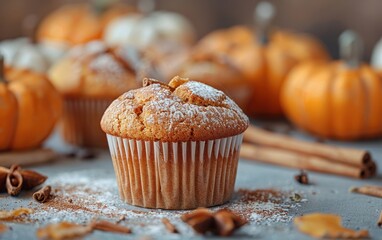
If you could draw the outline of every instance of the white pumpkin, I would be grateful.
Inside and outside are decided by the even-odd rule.
[[[24,68],[32,70],[38,72],[42,73],[46,73],[50,66],[54,63],[64,55],[68,47],[61,44],[50,42],[46,42],[34,44],[27,38],[17,38],[15,39],[11,39],[0,42],[0,54],[4,56],[5,62],[6,65],[13,66],[19,68]]]
[[[38,47],[48,60],[50,64],[51,65],[52,65],[65,55],[66,53],[69,49],[70,48],[68,44],[52,41],[43,41],[39,43],[38,42]]]
[[[382,70],[382,37],[375,46],[373,50],[371,60],[371,64],[374,68]]]
[[[189,21],[179,14],[165,11],[156,11],[146,14],[131,14],[117,19],[110,23],[104,34],[104,41],[111,45],[123,45],[127,44],[136,46],[142,48],[159,41],[171,41],[189,45],[193,43],[195,38],[195,32],[193,27]]]
[[[38,46],[33,44],[26,38],[16,38],[18,39],[7,40],[0,42],[0,52],[3,56],[5,60],[5,65],[13,66],[19,68],[24,68],[32,70],[38,72],[45,73],[48,69],[50,65],[49,61],[41,51]]]

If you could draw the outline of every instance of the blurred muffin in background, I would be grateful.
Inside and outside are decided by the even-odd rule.
[[[189,59],[191,51],[191,47],[177,42],[167,41],[158,41],[141,50],[149,61],[150,61],[157,67],[161,74],[164,79],[171,79],[173,76],[178,74],[183,64]]]
[[[248,27],[242,26],[234,26],[229,28],[225,29],[216,30],[211,32],[206,35],[199,41],[195,47],[195,53],[203,54],[208,53],[229,53],[230,50],[238,46],[243,45],[251,44],[253,41],[253,32]]]
[[[63,137],[68,143],[79,146],[88,147],[107,147],[106,139],[100,128],[99,123],[103,113],[110,103],[123,92],[139,87],[139,84],[136,79],[141,79],[144,77],[157,77],[158,75],[152,64],[142,58],[141,54],[135,48],[129,47],[120,47],[112,48],[99,41],[94,41],[86,44],[77,46],[70,50],[66,56],[59,61],[50,69],[49,74],[52,82],[64,97],[64,107],[61,128]]]
[[[103,33],[106,27],[111,21],[120,16],[135,12],[135,8],[125,4],[120,3],[116,3],[116,1],[93,0],[88,3],[76,3],[64,5],[48,14],[41,22],[38,26],[36,32],[35,37],[45,54],[54,62],[60,58],[67,51],[73,46],[102,38]]]
[[[138,8],[141,13],[130,14],[117,18],[108,25],[103,36],[104,41],[111,46],[117,46],[132,45],[142,50],[148,58],[155,62],[159,69],[165,77],[164,79],[170,79],[177,71],[179,66],[185,61],[189,54],[190,48],[194,43],[196,38],[195,29],[190,21],[180,14],[168,11],[155,11],[155,0],[138,0]]]
[[[233,63],[231,59],[227,55],[217,54],[204,54],[206,55],[193,56],[184,64],[180,68],[177,75],[190,78],[190,79],[204,83],[222,91],[238,104],[245,112],[248,106],[251,92],[243,75],[237,67]]]

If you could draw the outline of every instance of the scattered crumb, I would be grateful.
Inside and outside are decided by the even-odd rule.
[[[163,218],[167,218],[176,228],[182,236],[195,236],[195,232],[180,220],[180,216],[188,211],[175,211],[156,209],[147,209],[131,206],[125,203],[119,198],[116,180],[112,178],[86,177],[76,173],[66,173],[49,178],[49,184],[56,190],[51,200],[43,204],[27,203],[35,212],[25,217],[23,222],[30,222],[39,225],[43,225],[62,222],[63,221],[72,222],[78,224],[86,224],[96,219],[101,220],[106,220],[112,222],[120,222],[126,220],[126,223],[133,233],[139,236],[170,236],[170,234],[161,222]],[[288,223],[292,220],[293,216],[290,212],[291,209],[295,209],[301,206],[301,202],[295,202],[288,199],[292,192],[273,189],[258,189],[254,190],[246,189],[239,189],[235,193],[231,202],[223,205],[211,208],[212,212],[221,209],[229,209],[249,222],[245,227],[239,231],[245,233],[246,229],[250,235],[253,228],[247,226],[256,226],[263,225],[268,226],[275,223]]]

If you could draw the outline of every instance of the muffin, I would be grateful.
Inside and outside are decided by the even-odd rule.
[[[169,80],[180,71],[181,66],[188,60],[191,51],[191,47],[184,44],[178,42],[172,41],[165,40],[167,41],[156,41],[155,43],[151,44],[143,49],[143,53],[145,57],[154,63],[163,78]]]
[[[237,105],[221,91],[204,84],[186,79],[175,77],[167,84],[151,79],[144,79],[142,88],[126,92],[113,102],[106,110],[101,121],[101,127],[107,136],[121,198],[129,204],[150,208],[173,209],[193,209],[199,207],[207,207],[222,204],[230,200],[234,189],[240,147],[242,140],[242,134],[248,126],[249,122],[247,117]]]
[[[95,41],[71,49],[67,55],[59,61],[50,69],[49,74],[51,80],[57,89],[61,92],[64,97],[64,104],[63,115],[61,123],[61,130],[64,140],[73,145],[84,147],[107,147],[107,143],[106,138],[99,125],[102,115],[106,109],[114,99],[123,93],[131,89],[138,88],[140,84],[137,80],[147,76],[156,76],[155,69],[146,61],[141,58],[139,52],[132,48],[123,47],[115,48],[107,47],[103,42]]]
[[[177,75],[182,76],[186,76],[196,81],[202,82],[222,91],[237,103],[241,109],[245,110],[249,104],[250,96],[251,92],[248,86],[248,84],[240,70],[232,62],[228,55],[218,54],[204,54],[206,55],[193,56],[179,68]]]

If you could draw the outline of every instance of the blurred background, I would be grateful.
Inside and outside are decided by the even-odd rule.
[[[274,22],[276,26],[312,34],[320,39],[326,46],[333,57],[338,58],[338,49],[337,40],[340,33],[344,30],[349,28],[358,32],[363,39],[365,50],[363,54],[363,59],[369,62],[372,49],[382,35],[382,0],[338,0],[334,1],[330,0],[310,1],[302,0],[270,1],[276,6],[277,14]],[[249,0],[195,0],[191,1],[181,0],[157,0],[157,9],[176,11],[187,17],[195,26],[199,38],[212,30],[239,24],[251,25],[253,21],[253,9],[259,1]],[[41,18],[62,4],[82,1],[76,0],[0,0],[0,40],[31,34],[32,30]],[[123,0],[127,3],[136,4],[136,0]]]

